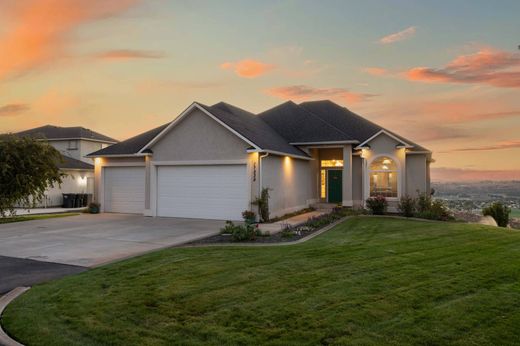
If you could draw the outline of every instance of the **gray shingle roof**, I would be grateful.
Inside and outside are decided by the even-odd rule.
[[[134,154],[138,152],[149,142],[154,138],[165,128],[170,124],[168,123],[153,129],[146,132],[105,148],[89,154],[88,156],[97,156],[120,155],[129,155]]]
[[[83,127],[62,127],[50,125],[46,125],[41,127],[31,129],[19,132],[15,135],[22,136],[27,136],[39,138],[54,139],[88,139],[110,143],[117,143],[118,141],[114,139],[99,133]]]
[[[58,164],[58,168],[63,169],[75,169],[92,170],[94,169],[94,165],[75,159],[64,155],[62,155],[62,159],[63,161]]]
[[[356,139],[361,143],[365,141],[380,131],[384,130],[394,135],[401,140],[414,146],[413,151],[428,151],[425,148],[368,120],[333,102],[328,100],[321,101],[314,101],[301,103],[299,106],[306,109],[343,132]]]
[[[263,150],[267,150],[276,151],[289,154],[308,157],[306,153],[295,147],[289,144],[287,140],[278,133],[259,117],[254,114],[224,102],[221,102],[209,107],[205,105],[200,105],[213,115]]]
[[[257,115],[291,143],[312,142],[347,141],[355,140],[355,137],[330,124],[306,109],[297,105],[291,101],[282,104],[261,113]]]

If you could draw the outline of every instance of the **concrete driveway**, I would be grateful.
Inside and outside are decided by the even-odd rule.
[[[158,249],[177,245],[219,233],[220,228],[224,225],[223,221],[170,218],[155,218],[124,214],[83,214],[78,216],[29,221],[16,223],[0,224],[0,256],[5,256],[88,267],[91,267]]]

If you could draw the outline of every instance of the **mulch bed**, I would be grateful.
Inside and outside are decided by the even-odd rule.
[[[194,241],[186,244],[187,245],[193,245],[216,244],[227,244],[225,243],[234,244],[261,243],[276,243],[291,242],[296,241],[316,232],[323,228],[322,227],[315,229],[304,229],[300,230],[295,234],[291,236],[284,235],[284,232],[280,232],[267,236],[257,236],[255,240],[243,241],[234,241],[231,239],[231,235],[223,234],[212,236]]]

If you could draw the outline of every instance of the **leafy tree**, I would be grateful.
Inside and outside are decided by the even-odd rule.
[[[14,205],[21,204],[33,206],[43,198],[45,190],[50,186],[61,184],[63,175],[58,168],[58,163],[62,161],[61,154],[56,149],[44,141],[38,140],[28,137],[19,137],[8,134],[6,135],[0,135],[0,215],[5,216],[8,212],[14,216]]]
[[[507,227],[509,223],[509,217],[511,210],[508,206],[505,205],[500,202],[494,202],[489,206],[483,209],[482,212],[484,216],[492,216],[500,227]]]

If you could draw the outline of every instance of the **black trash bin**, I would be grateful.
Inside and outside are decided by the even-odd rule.
[[[87,205],[87,201],[88,195],[86,194],[82,194],[81,197],[82,197],[81,200],[82,200],[81,207],[86,207]]]
[[[71,194],[62,194],[63,196],[63,205],[62,203],[63,208],[71,208],[73,203]]]
[[[81,194],[75,194],[74,197],[74,208],[78,208],[81,207]]]

